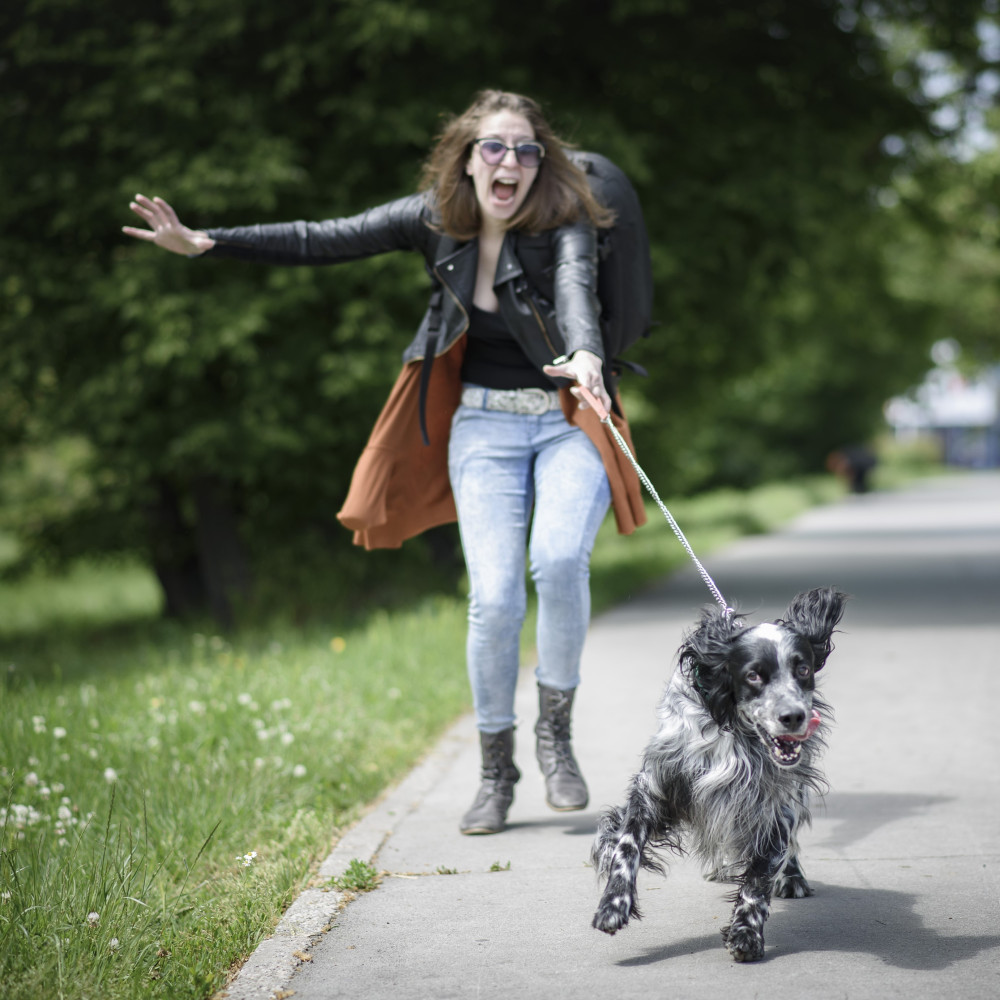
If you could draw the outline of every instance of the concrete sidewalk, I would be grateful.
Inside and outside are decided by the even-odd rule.
[[[645,917],[611,938],[590,929],[599,890],[587,860],[598,812],[620,799],[655,723],[655,707],[682,634],[711,595],[691,568],[594,621],[586,652],[575,718],[575,747],[592,792],[587,811],[560,815],[547,810],[532,749],[537,692],[529,670],[523,674],[518,697],[520,782],[505,834],[463,838],[456,827],[477,786],[478,746],[471,718],[463,718],[414,772],[343,838],[320,872],[324,879],[341,872],[352,858],[368,859],[387,874],[379,888],[338,909],[337,894],[316,889],[305,892],[236,978],[227,994],[234,1000],[293,990],[296,1000],[351,998],[651,997],[783,996],[985,1000],[1000,997],[1000,566],[1000,475],[990,473],[923,482],[899,492],[852,497],[809,513],[778,534],[746,540],[705,561],[723,594],[756,621],[779,614],[798,591],[832,583],[854,595],[820,686],[838,713],[826,766],[832,790],[802,838],[803,865],[818,895],[804,900],[776,901],[766,930],[767,954],[760,964],[736,965],[723,949],[718,931],[730,913],[725,887],[703,881],[693,861],[673,860],[668,877],[642,875],[639,894]]]

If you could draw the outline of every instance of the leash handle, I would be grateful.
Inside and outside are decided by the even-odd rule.
[[[633,455],[624,439],[612,422],[609,413],[597,397],[583,385],[578,384],[578,388],[583,399],[594,411],[600,420],[608,429],[620,448],[634,468],[640,480],[660,509],[678,540],[688,553],[703,581],[729,618],[733,615],[734,609],[728,605],[720,590],[696,555],[691,545],[669,510],[659,496],[652,483]]]
[[[586,387],[578,383],[577,387],[584,400],[595,412],[602,423],[609,424],[609,414],[598,398]]]

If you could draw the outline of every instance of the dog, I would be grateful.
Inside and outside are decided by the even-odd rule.
[[[591,858],[599,877],[607,879],[592,925],[611,936],[639,914],[636,883],[639,867],[664,874],[657,852],[665,849],[699,856],[713,880],[735,883],[732,916],[721,935],[730,954],[737,963],[759,960],[764,955],[764,928],[772,898],[802,898],[813,894],[798,860],[797,830],[810,821],[809,794],[827,788],[818,763],[826,742],[816,730],[831,708],[817,695],[815,681],[833,649],[831,637],[842,617],[847,595],[831,587],[803,592],[793,599],[783,618],[751,627],[730,609],[706,608],[678,651],[678,666],[667,686],[659,708],[659,729],[646,748],[640,770],[632,777],[624,806],[608,808],[601,816]]]

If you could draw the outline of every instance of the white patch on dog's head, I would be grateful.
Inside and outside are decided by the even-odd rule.
[[[779,644],[784,634],[784,629],[777,624],[768,622],[758,625],[751,630],[751,634],[757,637]]]

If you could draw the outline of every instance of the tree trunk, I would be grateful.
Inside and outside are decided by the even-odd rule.
[[[164,594],[165,614],[171,618],[181,618],[204,611],[207,598],[194,537],[189,525],[185,523],[177,493],[169,483],[161,480],[157,486],[157,499],[146,511],[150,532],[150,549],[153,568]]]
[[[244,547],[238,533],[237,518],[227,491],[216,477],[201,477],[192,485],[196,512],[196,536],[201,575],[210,611],[217,621],[227,628],[233,624],[233,602],[250,595],[251,575]]]

